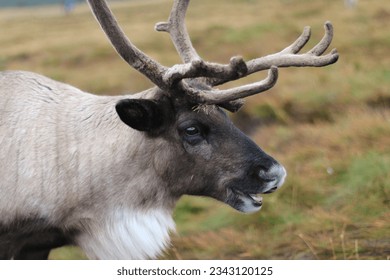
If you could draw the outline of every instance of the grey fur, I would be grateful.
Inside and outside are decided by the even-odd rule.
[[[0,216],[15,219],[13,215],[39,212],[45,212],[55,221],[73,214],[62,211],[68,209],[80,213],[80,205],[85,205],[85,201],[99,206],[106,204],[115,204],[122,200],[124,193],[118,193],[115,187],[131,180],[146,187],[151,184],[145,181],[150,177],[144,175],[155,172],[148,162],[156,161],[153,156],[163,143],[158,144],[154,138],[152,146],[148,138],[140,137],[140,132],[127,128],[119,119],[115,110],[115,103],[126,96],[110,97],[102,97],[88,94],[68,85],[53,81],[37,74],[17,71],[18,72],[2,72],[0,78],[1,98],[0,102],[1,114],[1,151],[0,172],[2,196],[0,198]],[[133,205],[144,199],[139,191],[133,194],[130,187],[127,191]],[[148,92],[132,96],[131,98],[148,96]],[[163,204],[161,196],[154,203]],[[12,215],[3,215],[8,210]],[[107,201],[107,196],[113,199]]]

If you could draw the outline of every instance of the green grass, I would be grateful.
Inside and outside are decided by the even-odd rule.
[[[265,196],[263,209],[257,214],[244,215],[214,200],[205,198],[185,197],[179,201],[174,214],[177,230],[172,246],[162,258],[189,259],[388,259],[390,255],[390,111],[390,55],[390,32],[386,25],[390,19],[390,11],[386,0],[360,1],[356,9],[347,10],[341,0],[257,1],[196,0],[191,4],[187,17],[187,23],[195,47],[206,60],[227,63],[231,56],[241,54],[247,59],[281,50],[295,40],[306,25],[312,26],[312,38],[305,50],[314,45],[323,36],[323,23],[330,19],[334,25],[335,35],[332,47],[337,47],[341,57],[336,64],[325,68],[281,69],[278,84],[269,92],[248,99],[243,110],[232,116],[238,125],[251,132],[251,137],[267,152],[279,160],[287,169],[288,175],[285,185],[276,193]],[[0,10],[0,25],[8,28],[0,30],[0,70],[19,69],[37,72],[97,94],[114,94],[144,90],[151,86],[150,82],[130,68],[116,55],[85,5],[80,5],[72,15],[66,17],[60,9],[50,8]],[[125,31],[138,47],[165,65],[178,63],[179,59],[167,35],[152,31],[154,24],[167,18],[172,2],[168,0],[156,1],[133,1],[112,3],[113,9]],[[86,258],[78,248],[70,247],[54,250],[50,256],[54,259],[81,259]],[[230,86],[256,81],[264,77],[264,72],[230,84]]]
[[[380,154],[370,151],[360,156],[353,159],[350,164],[345,170],[341,170],[334,182],[342,188],[337,193],[328,200],[328,204],[334,207],[346,208],[353,207],[355,211],[353,218],[353,222],[358,222],[361,220],[374,219],[385,215],[390,209],[390,189],[388,185],[390,178],[389,168],[390,164],[390,154]],[[349,201],[352,203],[345,206],[345,201]]]

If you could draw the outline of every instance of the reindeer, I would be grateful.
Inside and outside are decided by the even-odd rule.
[[[119,55],[130,65],[154,83],[155,87],[133,95],[121,96],[97,96],[34,73],[19,71],[4,71],[0,75],[0,259],[47,259],[51,249],[68,244],[78,245],[90,259],[144,259],[157,258],[169,244],[169,233],[175,229],[172,212],[178,199],[184,195],[207,196],[227,204],[239,211],[249,213],[259,211],[263,202],[261,195],[271,193],[280,188],[286,177],[285,168],[264,152],[232,123],[224,110],[235,112],[243,105],[243,98],[266,91],[275,85],[278,75],[278,67],[324,66],[337,62],[338,56],[336,49],[323,56],[331,42],[334,31],[330,22],[325,22],[325,35],[319,43],[306,53],[298,53],[310,39],[310,28],[306,27],[298,39],[282,51],[245,62],[242,57],[233,57],[227,65],[203,61],[192,45],[184,22],[189,0],[175,0],[168,21],[156,24],[156,31],[168,32],[183,62],[168,68],[163,66],[135,47],[122,31],[104,0],[88,0],[94,15]],[[268,69],[267,77],[261,81],[229,89],[217,89],[216,86]]]

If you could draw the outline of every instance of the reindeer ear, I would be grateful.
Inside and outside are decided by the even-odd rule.
[[[120,118],[124,123],[133,128],[140,131],[151,132],[158,130],[162,126],[164,122],[164,113],[161,106],[158,102],[152,100],[142,99],[124,99],[119,101],[116,105],[116,110]]]

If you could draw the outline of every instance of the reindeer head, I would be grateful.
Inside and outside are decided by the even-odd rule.
[[[156,30],[168,32],[184,64],[175,65],[169,68],[160,64],[136,48],[129,40],[120,28],[104,0],[87,0],[102,28],[119,54],[127,63],[150,79],[156,86],[146,99],[125,99],[117,102],[116,109],[121,120],[130,127],[144,133],[148,138],[157,138],[165,145],[155,156],[154,163],[160,174],[170,185],[172,194],[178,196],[185,194],[210,196],[226,203],[238,210],[245,212],[252,212],[260,209],[263,201],[259,194],[273,192],[281,186],[286,176],[286,171],[282,166],[264,152],[232,124],[223,109],[235,112],[241,107],[243,98],[266,91],[275,85],[278,77],[278,67],[301,66],[324,66],[336,62],[338,58],[337,50],[332,50],[328,55],[322,55],[331,43],[333,30],[330,22],[325,23],[325,37],[307,53],[297,54],[310,39],[310,28],[306,27],[300,37],[291,45],[279,52],[245,62],[242,57],[232,57],[227,65],[208,62],[201,59],[191,44],[184,21],[189,0],[175,0],[168,22],[156,24]],[[269,70],[266,78],[258,82],[230,89],[221,90],[214,87],[263,70]]]

